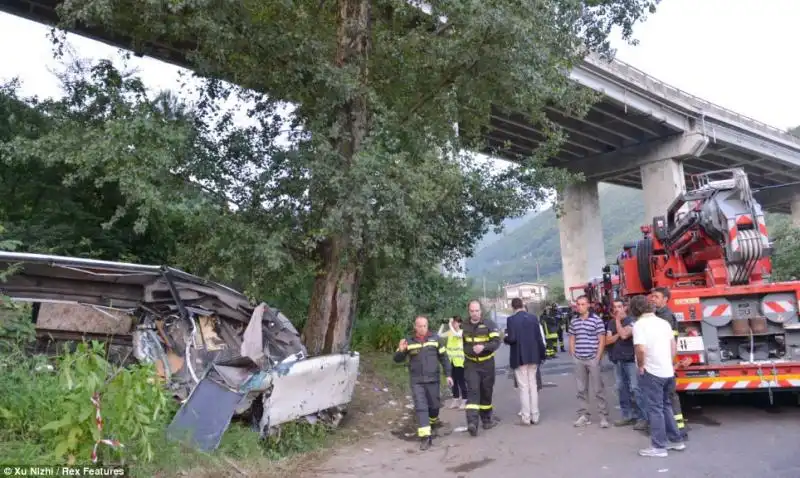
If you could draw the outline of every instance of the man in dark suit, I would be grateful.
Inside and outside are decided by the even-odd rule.
[[[536,424],[539,420],[537,371],[539,366],[545,358],[545,344],[538,318],[526,312],[521,299],[515,298],[511,303],[514,314],[507,319],[507,333],[504,340],[510,347],[509,357],[510,367],[514,372],[520,396],[521,409],[519,414],[523,425]]]

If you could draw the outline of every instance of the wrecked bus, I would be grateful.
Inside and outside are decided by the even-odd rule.
[[[170,436],[188,437],[198,449],[215,450],[234,415],[247,415],[263,437],[283,423],[303,418],[337,424],[353,394],[359,367],[359,354],[355,352],[309,357],[297,331],[285,315],[264,303],[254,306],[245,295],[233,289],[168,266],[145,265],[69,257],[0,251],[0,271],[6,271],[6,282],[0,283],[0,293],[16,301],[31,302],[38,336],[61,340],[95,339],[129,348],[139,362],[152,363],[170,391],[182,404],[168,430]],[[104,329],[94,317],[108,316],[114,330]],[[77,308],[84,311],[71,316],[64,311]]]

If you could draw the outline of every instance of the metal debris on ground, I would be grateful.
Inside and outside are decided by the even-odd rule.
[[[33,319],[39,338],[50,340],[101,340],[113,347],[128,348],[139,362],[154,364],[166,387],[183,403],[168,430],[169,436],[186,438],[203,451],[215,449],[234,415],[247,416],[263,437],[282,424],[303,418],[312,423],[321,421],[336,427],[343,417],[344,407],[352,400],[360,358],[357,352],[309,357],[298,332],[284,314],[264,303],[254,306],[245,295],[231,288],[170,267],[0,251],[0,269],[11,272],[0,292],[15,300],[33,302]]]

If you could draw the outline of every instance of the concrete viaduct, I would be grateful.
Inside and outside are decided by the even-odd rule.
[[[552,165],[583,173],[587,181],[567,187],[562,197],[564,214],[559,219],[564,281],[566,288],[599,275],[605,260],[597,183],[606,182],[646,190],[644,223],[650,223],[655,215],[663,214],[669,204],[681,191],[692,174],[733,167],[744,167],[754,189],[800,182],[800,140],[783,131],[708,102],[664,83],[620,61],[606,62],[590,56],[569,74],[572,80],[603,94],[603,98],[584,118],[575,118],[552,108],[547,115],[562,127],[569,137],[557,155],[550,160]],[[544,136],[522,116],[497,110],[493,113],[485,153],[512,159],[535,149]],[[0,0],[0,11],[50,25],[57,23],[55,8],[60,0]],[[791,213],[796,224],[800,224],[800,186],[793,185],[759,192],[759,201],[769,211]],[[137,53],[180,65],[186,65],[181,47],[152,44]],[[83,30],[76,33],[122,48],[130,48],[131,41],[113,32]]]

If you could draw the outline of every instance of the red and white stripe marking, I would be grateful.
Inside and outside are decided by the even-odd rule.
[[[760,234],[763,247],[769,247],[769,239],[768,232],[765,221],[764,217],[765,216],[761,215],[757,217],[757,221],[759,233]]]
[[[703,311],[703,317],[726,317],[731,315],[731,311],[730,304],[721,304],[715,305],[704,306]]]
[[[676,384],[676,390],[681,391],[700,391],[752,389],[771,388],[785,388],[800,387],[800,379],[792,379],[762,380],[757,379],[753,380],[740,380],[704,382],[700,381],[680,382]]]
[[[738,251],[739,247],[738,238],[738,228],[732,220],[728,222],[733,224],[729,224],[729,237],[731,245],[731,249],[734,251]]]
[[[99,439],[94,445],[91,456],[92,463],[97,463],[98,459],[97,450],[99,444],[105,444],[114,448],[121,448],[125,446],[118,441],[110,439]],[[102,434],[103,424],[100,409],[100,397],[99,393],[95,392],[92,397],[91,400],[95,407],[96,413],[95,420],[98,431]]]
[[[778,301],[768,301],[764,302],[764,307],[770,309],[771,312],[777,313],[781,313],[794,312],[795,308],[791,301],[785,300]]]

